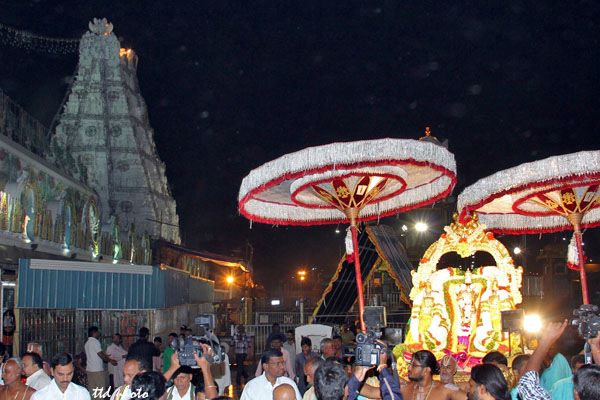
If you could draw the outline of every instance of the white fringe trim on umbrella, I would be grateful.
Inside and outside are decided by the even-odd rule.
[[[515,200],[542,189],[536,185],[542,185],[547,181],[549,185],[554,181],[565,179],[575,185],[585,185],[587,177],[594,174],[600,175],[600,151],[584,151],[576,153],[551,157],[541,160],[524,164],[498,172],[482,179],[464,189],[458,197],[457,206],[460,213],[478,212],[480,221],[490,229],[531,231],[539,229],[539,231],[567,229],[571,226],[563,216],[533,216],[518,214],[511,208]],[[584,214],[583,225],[595,223],[600,220],[600,212],[595,208]],[[524,188],[516,192],[502,196],[500,194],[519,188]],[[481,206],[477,207],[481,202],[486,202]]]
[[[346,219],[338,210],[302,207],[292,202],[290,197],[295,180],[302,179],[302,183],[308,183],[311,175],[322,176],[328,169],[349,171],[364,168],[383,169],[388,168],[405,170],[401,173],[406,177],[407,187],[402,193],[384,201],[368,205],[361,212],[361,217],[376,216],[406,206],[423,203],[450,191],[456,180],[456,165],[453,154],[441,146],[431,143],[407,139],[389,139],[384,139],[332,144],[308,148],[294,153],[288,154],[267,163],[249,173],[242,182],[238,197],[241,212],[250,219],[267,221],[272,220],[278,223],[302,223],[309,224],[312,220],[320,223],[337,222]],[[272,183],[291,176],[295,178],[282,181],[272,187],[267,187]],[[352,169],[347,169],[349,165],[353,165]]]

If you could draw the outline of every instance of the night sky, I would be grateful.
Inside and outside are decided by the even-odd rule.
[[[187,246],[228,254],[254,248],[254,264],[258,280],[270,285],[284,273],[305,264],[331,269],[336,263],[344,240],[330,227],[289,228],[252,225],[237,213],[237,194],[242,178],[252,169],[285,153],[332,142],[389,137],[418,138],[428,125],[436,136],[449,140],[449,149],[456,155],[459,179],[454,195],[473,182],[500,169],[562,153],[599,148],[600,4],[592,1],[532,2],[518,1],[460,2],[348,1],[171,1],[157,0],[109,2],[93,1],[0,0],[0,23],[51,37],[80,37],[93,17],[107,17],[124,47],[132,47],[139,56],[138,76],[153,128],[159,155],[166,165],[167,176],[178,207],[184,241]],[[0,43],[0,88],[48,126],[58,109],[77,64],[77,56],[29,52]]]

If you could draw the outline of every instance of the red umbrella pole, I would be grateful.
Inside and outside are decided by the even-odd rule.
[[[578,263],[580,275],[580,279],[582,291],[583,304],[589,304],[589,299],[587,279],[585,268],[585,260],[582,245],[582,234],[580,228],[581,221],[583,217],[581,213],[570,214],[568,220],[573,224],[575,233],[574,232],[575,237],[578,255]]]
[[[578,253],[578,262],[579,266],[580,278],[582,290],[583,304],[589,304],[589,299],[587,279],[585,268],[585,263],[582,245],[582,236],[581,232],[577,230],[575,233],[575,236]]]
[[[357,291],[357,296],[359,311],[359,316],[361,331],[366,333],[366,326],[363,319],[364,305],[362,275],[360,264],[360,259],[358,241],[358,232],[357,225],[358,215],[360,210],[357,208],[350,208],[343,211],[350,220],[350,225],[352,239],[354,260],[355,271]]]
[[[362,273],[360,265],[359,249],[358,244],[358,238],[357,227],[354,225],[351,226],[351,231],[354,253],[354,261],[356,280],[358,300],[359,314],[361,329],[364,332],[366,332],[366,328],[363,317],[364,307],[363,287],[362,278]]]

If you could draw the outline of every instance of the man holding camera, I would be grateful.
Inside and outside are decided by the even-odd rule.
[[[380,394],[382,399],[387,400],[402,400],[403,396],[401,392],[399,380],[397,374],[389,368],[388,363],[387,352],[381,351],[379,358],[379,365],[377,366],[378,376],[380,384]],[[348,382],[348,400],[355,400],[360,393],[360,387],[361,383],[364,379],[367,371],[373,367],[357,366],[354,371],[353,375]]]
[[[167,393],[167,400],[187,400],[196,398],[195,389],[191,384],[192,374],[192,368],[189,366],[181,366],[179,360],[178,353],[176,352],[172,355],[170,367],[163,375],[167,382],[173,377],[174,384]],[[204,383],[204,392],[205,398],[210,399],[218,396],[218,390],[211,372],[209,362],[205,356],[206,354],[209,358],[214,356],[213,349],[208,345],[204,343],[200,343],[202,350],[202,357],[195,353],[193,354],[196,364],[201,370],[202,376]]]

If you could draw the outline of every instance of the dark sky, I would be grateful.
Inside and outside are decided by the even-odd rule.
[[[225,253],[244,249],[248,240],[254,247],[256,275],[268,283],[282,268],[292,269],[304,263],[328,267],[335,265],[343,241],[333,233],[334,227],[288,228],[250,224],[237,213],[237,194],[242,178],[252,169],[283,154],[310,146],[333,142],[387,137],[418,138],[428,125],[436,136],[448,139],[457,160],[459,180],[455,195],[465,186],[497,170],[549,156],[599,147],[600,4],[593,1],[532,2],[512,1],[464,2],[431,1],[417,2],[387,1],[163,1],[84,1],[0,0],[0,23],[48,36],[80,37],[92,17],[108,17],[124,47],[132,47],[139,56],[138,75],[161,159],[166,163],[168,178],[177,203],[184,237],[188,246]],[[0,87],[48,126],[58,109],[78,60],[75,55],[50,55],[22,50],[0,43]]]

